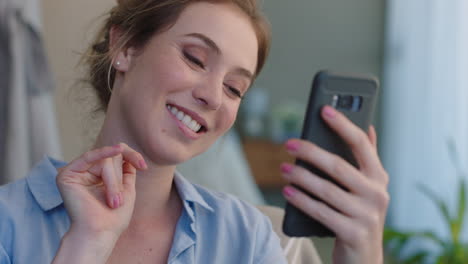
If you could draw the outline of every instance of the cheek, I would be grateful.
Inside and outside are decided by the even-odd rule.
[[[151,53],[147,54],[134,64],[133,74],[134,76],[132,86],[134,91],[138,90],[152,97],[156,97],[161,93],[186,89],[193,80],[193,75],[186,66],[184,61],[175,54],[173,50],[167,50],[169,51],[160,52],[156,54]],[[151,95],[147,92],[152,90]],[[134,87],[135,85],[140,87]]]
[[[220,123],[221,121],[222,133],[224,133],[231,128],[234,123],[236,119],[239,107],[238,103],[226,107],[221,116]]]
[[[195,77],[193,72],[187,67],[186,63],[175,54],[168,54],[165,56],[161,56],[151,67],[153,70],[151,74],[152,83],[157,85],[159,89],[174,91],[182,90],[190,88],[191,84],[195,81]]]

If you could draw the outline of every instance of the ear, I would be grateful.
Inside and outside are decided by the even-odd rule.
[[[134,53],[134,48],[130,46],[119,47],[120,41],[123,36],[122,30],[117,26],[112,26],[109,35],[109,46],[110,50],[116,50],[113,53],[113,57],[112,62],[113,66],[117,71],[124,72],[128,71]]]

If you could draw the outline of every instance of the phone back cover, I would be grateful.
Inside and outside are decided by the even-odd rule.
[[[334,95],[354,95],[362,97],[361,111],[356,112],[341,110],[351,121],[366,132],[372,121],[372,117],[376,103],[378,83],[375,78],[349,75],[340,75],[323,71],[318,73],[314,79],[307,109],[301,138],[308,140],[328,151],[337,154],[352,164],[357,167],[357,164],[349,148],[344,141],[333,132],[323,120],[320,114],[321,110],[324,105],[331,104]],[[317,236],[321,237],[334,236],[333,232],[323,225],[288,203],[286,206],[286,214],[283,223],[283,229],[284,233],[290,236]],[[300,160],[296,160],[296,164],[308,169],[313,173],[334,182],[329,176],[307,163]],[[314,195],[309,194],[312,198],[317,199]]]

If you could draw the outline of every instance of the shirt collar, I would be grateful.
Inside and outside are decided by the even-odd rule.
[[[184,204],[189,203],[193,203],[197,204],[206,209],[214,213],[214,209],[209,205],[208,204],[204,198],[200,193],[195,186],[186,179],[177,171],[176,170],[174,177],[174,182],[181,199],[184,203]],[[193,217],[190,213],[190,215],[193,221]]]
[[[53,209],[63,203],[61,195],[58,189],[55,181],[57,174],[57,168],[65,166],[66,164],[65,162],[56,160],[46,156],[36,165],[33,168],[30,172],[26,180],[30,190],[35,199],[41,208],[45,211]]]

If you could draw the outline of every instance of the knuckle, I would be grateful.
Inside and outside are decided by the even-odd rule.
[[[350,144],[353,148],[362,147],[362,146],[370,143],[368,138],[364,131],[360,130],[359,130],[356,135],[357,136],[353,137],[350,143]]]
[[[377,189],[376,187],[372,195],[372,199],[378,208],[387,208],[388,205],[390,200],[390,196],[387,190],[382,188]]]
[[[123,159],[123,155],[124,154],[120,153],[116,155],[112,157],[111,156],[111,160],[113,160],[121,162]]]
[[[314,210],[317,218],[321,221],[324,222],[324,221],[327,222],[331,219],[330,208],[323,203],[321,202],[317,202],[317,210]]]
[[[320,152],[320,148],[315,144],[311,142],[307,141],[305,143],[304,141],[303,147],[299,148],[298,151],[298,156],[305,161],[306,161],[310,162],[314,160],[314,156],[318,154]]]
[[[370,227],[369,228],[369,229],[373,229],[380,225],[380,215],[376,212],[368,212],[365,219],[366,226]]]
[[[369,230],[361,225],[357,225],[356,227],[352,229],[351,234],[352,239],[358,244],[364,244],[368,243],[369,239]]]
[[[114,148],[111,146],[104,146],[104,147],[97,149],[94,151],[104,152],[112,150]]]
[[[390,179],[389,174],[388,176],[388,172],[383,169],[383,173],[382,171],[383,177],[383,183],[386,185],[384,186],[388,186]]]
[[[84,153],[83,152],[82,156],[81,156],[84,161],[88,163],[92,160],[93,153],[90,151],[88,151]]]
[[[144,160],[144,159],[143,155],[137,152],[136,151],[138,160]]]
[[[321,198],[322,198],[326,201],[331,201],[336,199],[337,197],[336,187],[332,184],[328,182],[324,182],[317,187],[319,188],[317,188],[320,194]]]
[[[107,166],[112,165],[113,167],[113,161],[115,157],[114,155],[114,157],[106,158],[103,159],[104,165]]]
[[[385,194],[385,204],[387,207],[390,203],[391,199],[391,197],[388,191],[386,191]]]
[[[305,145],[306,145],[310,152],[314,152],[320,149],[317,145],[309,141],[306,141]]]
[[[343,227],[342,228],[340,231],[339,235],[343,240],[348,241],[356,242],[357,236],[356,237],[357,229],[354,225],[353,228],[349,228]]]
[[[294,169],[290,175],[291,182],[298,183],[303,183],[305,180],[305,174],[307,173],[305,169],[301,167],[296,167],[298,168]]]
[[[381,208],[387,208],[388,204],[389,206],[390,200],[390,196],[388,192],[386,191],[384,192],[380,195],[379,204]]]
[[[343,175],[347,173],[346,167],[340,157],[336,156],[338,155],[333,154],[333,159],[331,167],[331,171],[333,175],[330,176],[337,175]]]

